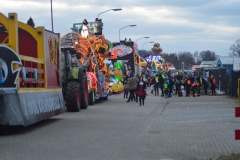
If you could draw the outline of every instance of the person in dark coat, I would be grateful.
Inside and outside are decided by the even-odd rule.
[[[189,76],[186,80],[184,85],[186,90],[186,97],[190,97],[190,89],[192,84],[191,80],[191,76]]]
[[[159,79],[159,74],[156,74],[155,78],[153,79],[153,83],[155,91],[155,96],[159,96],[159,88],[160,84]]]
[[[164,97],[164,85],[165,77],[163,73],[160,73],[159,76],[159,84],[161,91],[162,95],[161,93],[161,96]]]
[[[176,95],[179,96],[180,94],[181,86],[184,85],[183,82],[183,76],[181,71],[176,77],[177,82],[176,85]]]
[[[174,77],[172,73],[169,79],[169,97],[172,97],[173,87],[176,81],[175,77]]]
[[[198,75],[200,74],[196,73],[196,80],[198,84],[197,95],[198,96],[200,96],[201,92],[200,86],[201,88],[202,84],[202,78]]]
[[[204,88],[204,95],[207,95],[207,91],[209,86],[207,79],[207,77],[205,75],[202,79],[202,81]]]
[[[144,105],[144,101],[146,96],[146,83],[144,81],[142,75],[139,79],[139,81],[137,85],[137,94],[139,98],[139,106]]]
[[[126,102],[130,102],[130,100],[133,101],[133,100],[136,101],[134,93],[136,92],[138,80],[134,73],[132,71],[131,76],[131,78],[129,78],[129,90],[130,94],[128,98],[128,101]]]
[[[216,86],[216,80],[214,76],[212,74],[211,76],[211,87],[212,95],[216,95],[216,90],[215,92]]]

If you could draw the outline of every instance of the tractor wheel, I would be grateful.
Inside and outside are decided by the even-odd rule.
[[[91,91],[89,94],[89,105],[93,105],[95,102],[95,96],[94,91]]]
[[[79,108],[83,109],[87,109],[88,107],[88,89],[87,76],[85,68],[81,67],[80,69],[79,67],[79,73],[77,74],[79,74],[78,78],[79,76],[79,80],[81,92],[81,107]]]
[[[68,82],[66,88],[65,96],[67,111],[70,112],[79,112],[80,108],[81,100],[81,94],[80,87],[79,83],[75,81],[70,81],[72,82]]]

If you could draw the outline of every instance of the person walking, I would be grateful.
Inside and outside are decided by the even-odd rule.
[[[129,84],[128,77],[127,75],[124,79],[123,83],[124,85],[124,98],[128,98],[129,88]]]
[[[129,90],[130,94],[128,98],[127,102],[130,102],[130,100],[133,101],[133,100],[136,101],[134,93],[136,92],[138,80],[134,73],[132,72],[130,77],[132,77],[128,79],[129,81]]]
[[[212,95],[216,95],[216,90],[215,92],[216,86],[216,80],[214,76],[212,74],[211,76],[211,87]]]
[[[141,106],[141,104],[144,105],[144,101],[146,96],[146,83],[144,81],[142,76],[141,76],[137,85],[137,94],[139,98],[139,106]]]
[[[146,85],[146,95],[148,95],[147,92],[147,86],[149,86],[148,80],[145,74],[142,75],[143,80]]]
[[[135,98],[136,104],[138,102],[138,98],[137,89],[137,87],[134,92],[135,94]],[[137,80],[137,84],[138,83],[140,79],[140,75],[137,74],[136,76]]]
[[[149,82],[151,90],[151,94],[154,94],[154,86],[153,81],[154,83],[154,78],[151,74]]]

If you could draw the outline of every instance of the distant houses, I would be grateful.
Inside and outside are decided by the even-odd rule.
[[[193,64],[192,69],[197,68],[226,68],[226,73],[229,74],[234,70],[235,71],[240,71],[240,57],[219,57],[214,61],[202,61],[200,65],[194,65]]]
[[[240,57],[219,57],[216,64],[218,68],[219,67],[225,67],[227,71],[227,72],[231,72],[233,70],[235,71],[240,70]]]
[[[200,65],[200,68],[211,67],[215,67],[215,61],[202,61]]]

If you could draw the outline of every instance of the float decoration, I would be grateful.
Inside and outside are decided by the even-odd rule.
[[[155,43],[152,49],[153,53],[156,55],[161,55],[159,54],[163,51],[162,48],[161,48],[159,43]]]
[[[124,44],[119,44],[121,45],[118,45],[114,47],[111,49],[110,48],[111,56],[115,57],[115,58],[124,56],[129,54],[133,52],[133,49],[131,47],[123,45]]]
[[[122,70],[121,69],[123,65],[123,63],[121,62],[115,62],[114,65],[115,68],[114,73],[114,77],[117,82],[120,81],[124,80],[123,79]]]

